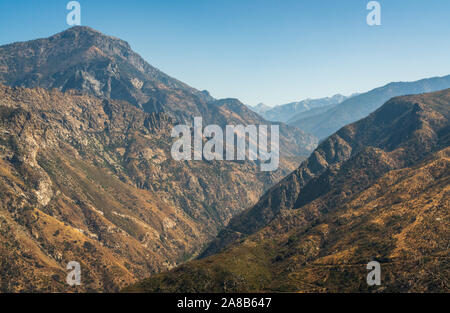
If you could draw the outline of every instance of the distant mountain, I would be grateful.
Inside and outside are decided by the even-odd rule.
[[[193,114],[200,114],[202,101],[196,99],[213,100],[207,93],[200,92],[177,80],[167,75],[150,65],[131,49],[128,43],[115,37],[107,36],[91,28],[82,26],[76,26],[49,38],[11,44],[0,47],[0,83],[11,86],[21,86],[29,88],[39,87],[47,89],[55,88],[64,92],[71,89],[80,90],[101,97],[124,100],[134,105],[156,112],[169,109],[173,114],[181,117],[186,116],[185,111],[191,110]],[[183,98],[187,99],[182,103]]]
[[[63,92],[69,90],[78,90],[99,97],[109,99],[124,100],[150,113],[164,112],[179,122],[193,124],[193,117],[202,116],[205,124],[216,124],[224,126],[238,120],[245,125],[252,124],[269,124],[264,119],[250,110],[237,99],[232,107],[240,112],[228,111],[230,107],[222,106],[223,101],[216,100],[206,91],[199,91],[165,74],[149,64],[130,48],[128,43],[115,37],[107,36],[88,27],[77,26],[48,38],[0,46],[0,83],[13,87],[20,86],[29,88],[40,87],[49,90],[55,88]],[[281,154],[287,157],[298,155],[307,157],[317,144],[317,138],[291,126],[284,126],[284,131],[280,138]]]
[[[291,118],[287,122],[288,126],[290,124],[294,124],[298,121],[300,120],[304,120],[309,117],[313,117],[319,115],[328,111],[337,106],[339,104],[334,104],[332,105],[331,105],[315,108],[305,111],[298,113]]]
[[[393,97],[412,94],[417,94],[442,90],[450,87],[450,75],[448,76],[425,79],[413,82],[399,82],[391,83],[387,85],[356,96],[346,100],[325,112],[321,112],[313,116],[300,116],[289,121],[290,125],[295,126],[305,131],[313,134],[321,139],[325,138],[346,125],[365,117],[377,109],[384,103]]]
[[[255,106],[249,106],[250,109],[259,114],[260,114],[262,117],[264,113],[271,109],[271,107],[262,103],[260,103]]]
[[[308,99],[300,101],[277,106],[268,110],[259,113],[265,118],[270,121],[276,121],[285,123],[300,113],[309,111],[309,110],[323,107],[327,107],[338,104],[348,98],[339,94],[334,96],[325,98],[315,99]]]
[[[169,272],[156,275],[125,290],[132,291],[161,292],[438,292],[449,292],[448,280],[449,262],[448,232],[450,165],[450,89],[434,93],[393,98],[366,118],[343,128],[322,142],[312,155],[294,172],[268,191],[255,206],[234,217],[219,237],[205,252],[206,258],[189,262]],[[382,286],[369,287],[366,282],[368,271],[365,266],[372,261],[379,261],[382,269]]]
[[[262,173],[257,164],[250,162],[177,162],[170,156],[173,121],[166,113],[146,113],[127,102],[103,99],[77,92],[62,93],[55,90],[13,88],[0,85],[0,267],[1,271],[0,292],[41,291],[60,292],[67,291],[65,280],[67,262],[77,261],[82,264],[84,279],[79,291],[113,291],[153,273],[169,269],[197,254],[233,216],[256,202],[263,192],[291,171],[284,162],[279,171]],[[289,167],[296,163],[289,160]]]

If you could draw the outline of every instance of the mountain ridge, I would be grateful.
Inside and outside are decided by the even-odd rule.
[[[196,255],[201,249],[234,214],[257,201],[259,194],[283,176],[282,172],[260,173],[257,164],[246,162],[176,162],[170,157],[172,119],[164,113],[146,113],[127,102],[101,99],[75,91],[62,92],[38,88],[8,87],[0,84],[0,239],[0,267],[4,275],[0,281],[0,290],[7,292],[44,291],[57,292],[68,291],[64,280],[67,262],[76,260],[83,266],[85,279],[80,291],[116,291],[125,285],[156,272],[168,269]]]
[[[297,119],[302,113],[307,112],[312,109],[317,109],[323,107],[336,105],[347,99],[351,97],[347,97],[340,94],[333,95],[335,96],[314,99],[310,99],[310,98],[299,101],[275,106],[275,107],[264,110],[261,114],[266,120],[287,123],[292,119]]]
[[[376,88],[364,93],[359,94],[344,101],[338,105],[329,109],[328,111],[315,115],[289,121],[290,126],[295,126],[313,134],[322,139],[324,139],[346,125],[365,117],[377,109],[392,97],[413,94],[418,94],[437,91],[450,88],[450,75],[446,76],[427,78],[416,81],[408,82],[393,82],[381,87]]]
[[[115,291],[152,273],[169,269],[197,255],[204,245],[215,236],[234,214],[256,202],[260,194],[297,166],[300,159],[315,147],[317,139],[295,128],[280,124],[282,155],[279,170],[269,173],[261,172],[256,162],[247,161],[239,162],[177,162],[171,158],[172,128],[179,123],[190,123],[197,114],[204,117],[205,122],[224,124],[267,124],[265,120],[247,108],[237,99],[216,100],[206,91],[199,91],[166,75],[150,65],[132,50],[126,42],[85,27],[75,27],[48,38],[0,46],[0,180],[0,238],[0,267],[5,275],[0,281],[0,290],[10,292],[50,291],[55,292],[68,291],[64,280],[67,262],[77,260],[86,271],[84,283],[77,291]]]
[[[218,237],[202,255],[202,257],[216,253],[236,239],[253,232],[267,223],[281,210],[294,206],[301,191],[312,179],[317,179],[329,172],[332,168],[349,159],[355,153],[372,146],[377,147],[377,142],[385,149],[389,149],[385,142],[401,142],[403,133],[400,133],[396,127],[391,126],[386,130],[387,124],[369,129],[371,135],[367,137],[358,136],[355,140],[355,128],[363,126],[366,121],[382,114],[389,120],[391,114],[396,117],[397,112],[384,113],[389,111],[389,106],[397,104],[395,97],[378,110],[365,119],[345,127],[323,142],[319,146],[310,157],[293,173],[284,178],[280,183],[273,187],[264,195],[256,206],[243,212],[231,220],[226,229],[221,232]],[[417,144],[410,150],[412,156],[417,154],[424,148]],[[387,134],[391,137],[390,141],[386,139]],[[417,122],[413,118],[410,123]],[[448,110],[445,114],[448,119]],[[409,119],[404,118],[407,124]],[[377,124],[372,121],[372,125]],[[315,194],[311,190],[310,194]],[[388,133],[391,129],[392,134]]]
[[[159,274],[125,289],[134,292],[448,292],[448,245],[449,205],[450,89],[434,93],[393,98],[366,118],[343,128],[322,142],[310,158],[297,170],[267,192],[255,206],[234,217],[227,228],[202,258],[187,263],[168,272]],[[366,282],[366,264],[375,260],[381,263],[383,274],[381,287],[369,287]]]
[[[86,26],[77,26],[47,38],[12,44],[0,47],[0,83],[10,86],[21,86],[30,88],[39,87],[50,89],[55,88],[63,92],[72,89],[81,91],[102,98],[126,101],[150,113],[166,113],[180,123],[192,125],[194,117],[202,116],[205,124],[216,124],[222,127],[232,123],[264,125],[270,123],[249,109],[237,99],[215,99],[206,91],[200,91],[167,75],[149,64],[143,58],[133,51],[127,42],[101,33]],[[318,141],[314,136],[308,134],[297,128],[283,124],[280,139],[281,154],[287,157],[306,156],[314,149]],[[233,102],[233,106],[225,107],[221,104]],[[235,110],[239,112],[239,118],[236,118]]]

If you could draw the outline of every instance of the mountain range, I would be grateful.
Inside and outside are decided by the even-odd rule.
[[[267,192],[256,205],[234,217],[226,228],[206,250],[201,259],[189,262],[166,273],[158,274],[126,289],[133,292],[449,292],[449,244],[450,128],[450,89],[434,93],[393,98],[366,118],[343,128],[326,139],[300,167]],[[366,282],[367,271],[366,266],[371,261],[380,262],[383,275],[381,286],[370,287]]]
[[[199,91],[163,73],[149,64],[133,51],[128,43],[120,39],[105,35],[91,28],[83,26],[77,26],[48,38],[13,44],[0,47],[0,83],[13,87],[18,86],[30,88],[40,87],[49,90],[54,88],[64,92],[68,90],[78,90],[98,97],[126,101],[150,114],[163,112],[174,118],[177,123],[192,125],[194,117],[202,117],[204,124],[216,124],[222,127],[229,124],[266,125],[270,123],[249,109],[237,99],[228,99],[216,100],[206,91]],[[317,146],[317,138],[303,132],[297,128],[282,124],[280,131],[280,154],[287,157],[306,156]]]
[[[171,156],[172,128],[181,123],[191,124],[195,116],[203,117],[204,123],[258,125],[270,123],[235,99],[215,99],[205,91],[199,91],[163,73],[150,65],[134,52],[126,42],[86,27],[75,27],[48,38],[13,44],[0,47],[0,211],[0,291],[7,292],[45,291],[50,292],[66,291],[66,265],[73,260],[79,262],[83,270],[83,284],[77,291],[114,291],[156,272],[167,270],[197,255],[202,249],[234,215],[257,202],[262,193],[294,169],[317,146],[317,138],[280,122],[280,168],[273,172],[261,172],[257,162],[245,161],[232,162],[208,161],[176,162]]]
[[[263,104],[251,109],[235,98],[218,99],[165,74],[145,61],[123,40],[103,34],[91,28],[78,26],[46,38],[0,46],[0,292],[116,292],[120,290],[145,292],[449,292],[449,148],[450,76],[409,83],[394,83],[362,94],[296,102],[266,110]],[[192,125],[194,117],[202,116],[204,125],[280,125],[280,167],[274,172],[261,172],[258,161],[176,161],[171,157],[172,129],[179,124]],[[372,261],[381,262],[383,274],[381,287],[367,287],[365,266]],[[82,286],[69,287],[66,283],[67,264],[73,261],[79,262],[82,270]],[[433,93],[420,93],[444,89]]]
[[[250,109],[259,114],[260,114],[262,117],[264,113],[272,109],[273,108],[269,106],[264,104],[265,103],[260,103],[254,106],[249,106]]]
[[[321,139],[324,139],[346,125],[362,119],[380,107],[387,101],[392,98],[398,96],[424,93],[442,90],[450,87],[450,75],[442,77],[435,77],[412,82],[393,82],[365,93],[358,94],[343,101],[335,106],[328,107],[326,111],[318,111],[313,115],[309,114],[305,115],[300,114],[287,121],[289,125],[297,127],[316,136]]]
[[[350,97],[348,97],[338,94],[331,97],[322,98],[318,99],[307,99],[300,101],[276,106],[271,108],[262,104],[251,108],[256,112],[262,116],[266,119],[270,121],[274,121],[286,123],[289,123],[290,120],[300,118],[301,114],[309,111],[313,109],[326,108],[330,108],[335,106]]]

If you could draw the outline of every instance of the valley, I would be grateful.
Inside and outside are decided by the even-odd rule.
[[[396,82],[359,94],[298,101],[271,108],[262,104],[251,108],[235,98],[216,99],[207,90],[198,90],[160,71],[137,54],[126,41],[84,26],[76,26],[50,37],[0,46],[0,293],[76,292],[245,292],[449,292],[449,216],[450,76],[436,77],[413,82]],[[372,261],[380,262],[382,270],[382,285],[375,287],[366,284],[367,264]],[[70,287],[66,282],[67,264],[80,263],[82,282]],[[173,157],[183,145],[183,156]]]
[[[449,145],[450,89],[435,93],[394,98],[366,118],[345,127],[320,144],[318,148],[298,169],[269,190],[255,206],[237,215],[209,247],[200,259],[189,262],[166,273],[159,274],[125,289],[130,292],[352,292],[449,292],[449,210],[450,206]],[[381,263],[382,282],[380,287],[369,287],[366,282],[366,265],[373,260]]]
[[[100,33],[88,27],[75,27],[49,38],[0,47],[0,77],[0,238],[0,292],[115,292],[132,283],[158,272],[168,270],[198,255],[235,214],[256,203],[261,194],[294,169],[315,147],[318,139],[295,128],[279,124],[281,153],[279,169],[264,173],[254,161],[175,161],[170,154],[175,140],[171,135],[173,128],[198,116],[209,122],[221,125],[267,125],[265,120],[235,99],[216,100],[207,93],[198,91],[154,68],[133,52],[126,42]],[[66,265],[73,261],[78,262],[82,268],[83,284],[77,288],[66,285]]]

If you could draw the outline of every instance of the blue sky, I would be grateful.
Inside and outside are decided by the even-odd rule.
[[[350,94],[354,92],[366,91],[392,81],[408,81],[450,74],[450,0],[381,0],[382,26],[369,27],[366,22],[368,0],[157,0],[79,0],[82,8],[82,24],[125,40],[152,65],[198,89],[207,89],[217,98],[234,97],[252,105],[263,102],[272,106],[311,97],[330,96],[337,93]],[[66,0],[1,0],[0,5],[0,45],[50,36],[69,27],[66,23]]]

